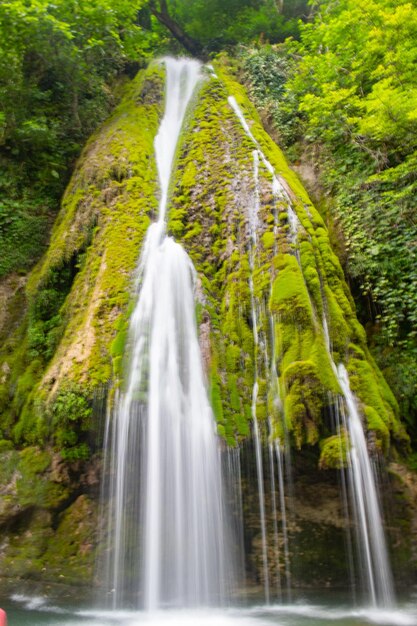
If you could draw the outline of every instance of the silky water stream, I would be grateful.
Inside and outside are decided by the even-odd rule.
[[[139,265],[137,302],[131,319],[129,376],[124,391],[120,392],[108,417],[105,441],[108,507],[106,533],[109,539],[105,566],[106,592],[100,609],[74,609],[74,602],[55,604],[40,597],[15,594],[3,604],[8,609],[10,626],[33,625],[66,626],[72,624],[133,626],[138,624],[175,625],[259,626],[266,624],[294,626],[322,626],[326,624],[358,626],[370,623],[413,626],[417,624],[416,599],[398,608],[394,606],[389,569],[371,467],[363,448],[363,431],[344,367],[334,368],[344,395],[345,418],[354,444],[350,459],[353,489],[360,490],[356,500],[362,543],[369,588],[369,608],[352,608],[351,597],[311,596],[292,601],[285,493],[285,442],[274,441],[264,448],[259,437],[256,409],[257,379],[253,385],[253,433],[262,547],[261,554],[264,588],[258,607],[236,591],[244,585],[244,536],[242,525],[241,457],[239,449],[221,451],[206,387],[195,318],[195,272],[191,260],[181,246],[165,234],[168,193],[176,146],[186,112],[201,77],[201,66],[197,61],[166,59],[166,110],[154,143],[161,193],[158,218],[148,230]],[[272,175],[272,194],[287,198],[291,225],[295,233],[298,221],[284,188],[257,143],[235,100],[228,100],[253,144],[255,195],[249,218],[252,270],[255,264],[257,210],[256,181],[260,160]],[[274,545],[270,551],[267,544],[264,473],[270,477]],[[271,553],[284,564],[277,591],[271,588],[267,561]],[[266,368],[271,361],[271,379],[275,377],[274,355],[265,354]],[[253,319],[256,319],[258,305],[251,285]],[[371,503],[366,499],[371,488]],[[278,534],[283,536],[280,549]],[[253,337],[258,350],[258,336]]]

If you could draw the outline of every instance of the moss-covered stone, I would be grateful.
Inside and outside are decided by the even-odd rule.
[[[216,366],[211,374],[211,395],[220,433],[231,444],[249,432],[254,381],[259,387],[255,408],[259,421],[274,422],[273,432],[280,437],[289,432],[295,445],[314,444],[328,434],[322,416],[331,409],[336,395],[341,393],[331,361],[348,363],[351,353],[348,346],[352,343],[365,350],[364,333],[356,318],[351,297],[339,262],[331,247],[323,221],[296,177],[289,169],[282,154],[265,133],[242,87],[235,82],[224,65],[220,64],[218,70],[219,79],[209,78],[201,88],[193,115],[183,133],[177,155],[177,172],[172,188],[172,206],[168,227],[187,249],[200,275],[204,293],[202,308],[211,321],[212,356]],[[253,138],[248,135],[226,99],[233,94],[247,120]],[[273,195],[271,165],[284,191],[279,195]],[[274,410],[277,385],[273,372],[277,372],[283,412]],[[396,428],[395,405],[388,402],[392,433]],[[262,151],[263,156],[257,158],[257,178],[254,177],[254,150]],[[324,317],[328,320],[329,346],[322,326]],[[250,228],[254,219],[257,227],[255,240]],[[381,382],[376,382],[381,396]]]
[[[319,462],[319,467],[322,469],[339,469],[347,467],[349,447],[349,438],[346,432],[343,432],[329,437],[321,441],[321,450]]]
[[[60,515],[55,532],[48,542],[47,547],[42,556],[43,568],[43,577],[49,580],[59,579],[67,584],[80,585],[91,582],[93,574],[95,561],[95,549],[97,541],[97,505],[87,495],[81,495]]]
[[[270,303],[271,312],[277,315],[283,323],[291,323],[295,326],[300,325],[312,325],[313,313],[311,304],[307,289],[301,269],[295,257],[288,254],[284,255],[278,255],[274,260],[275,269],[277,270],[277,276],[274,281]]]

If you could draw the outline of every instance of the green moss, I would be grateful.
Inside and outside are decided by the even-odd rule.
[[[211,404],[213,409],[214,414],[217,421],[220,425],[223,422],[224,418],[223,408],[222,404],[221,389],[219,382],[212,382],[210,389]]]
[[[246,118],[251,120],[251,132],[259,143],[262,149],[278,174],[282,176],[296,198],[310,206],[311,202],[304,188],[295,173],[290,169],[282,152],[265,131],[262,126],[258,113],[247,97],[244,87],[235,81],[225,66],[216,64],[216,71],[226,86],[230,94],[234,96],[238,104],[242,110]]]
[[[384,452],[388,452],[391,432],[396,440],[402,444],[407,444],[408,437],[398,417],[398,411],[395,400],[382,376],[368,355],[361,351],[349,359],[348,368],[350,376],[350,382],[352,390],[359,399],[363,405],[368,428],[375,431],[380,445]]]
[[[237,386],[237,375],[229,375],[227,384],[229,393],[229,399],[231,408],[236,412],[239,412],[241,408],[240,398]]]
[[[97,389],[108,383],[112,376],[122,376],[121,358],[124,336],[120,326],[125,324],[132,280],[142,242],[153,211],[157,204],[157,179],[153,143],[163,108],[163,68],[155,65],[137,76],[126,88],[125,96],[110,118],[89,141],[81,157],[65,194],[46,255],[31,274],[27,286],[29,306],[24,340],[15,349],[21,356],[9,358],[12,370],[10,381],[12,404],[2,423],[19,419],[14,428],[14,435],[17,440],[35,441],[39,434],[48,435],[48,428],[43,416],[49,411],[55,416],[55,406],[50,409],[48,405],[68,381],[81,389],[82,394],[90,403]],[[67,427],[59,426],[54,434],[55,445],[64,445],[64,455],[86,456],[89,452],[79,432],[74,442],[73,423]]]
[[[346,432],[331,436],[321,441],[320,444],[321,451],[320,452],[319,467],[322,469],[341,469],[347,467],[349,447],[349,440]]]
[[[19,454],[19,462],[17,467],[19,475],[16,485],[17,487],[17,497],[19,504],[22,508],[31,507],[37,507],[43,509],[49,509],[58,507],[60,503],[68,498],[68,488],[62,484],[53,482],[47,473],[51,463],[51,454],[44,450],[32,446],[23,450]]]
[[[340,390],[330,362],[322,326],[323,315],[327,317],[334,361],[348,363],[353,386],[362,406],[375,410],[388,431],[401,440],[403,435],[389,391],[365,348],[364,331],[357,320],[340,264],[332,250],[324,224],[295,175],[289,169],[281,152],[266,134],[242,87],[221,67],[218,79],[205,79],[187,115],[175,156],[176,167],[169,193],[168,231],[182,242],[199,274],[197,320],[209,320],[211,346],[207,350],[211,401],[220,433],[231,446],[249,436],[253,385],[258,382],[257,414],[260,424],[273,420],[273,430],[283,436],[284,421],[295,445],[314,444],[328,434],[323,418]],[[34,432],[53,443],[67,460],[88,456],[92,400],[98,388],[123,378],[123,366],[134,272],[145,232],[157,208],[158,187],[153,143],[163,108],[162,91],[163,70],[155,65],[132,81],[120,106],[87,146],[66,193],[47,254],[29,280],[30,313],[19,372],[2,392],[1,402],[5,407],[13,383],[13,399],[6,423],[21,415],[14,435],[22,441],[32,441]],[[288,201],[273,194],[271,172],[260,159],[255,195],[253,144],[227,100],[232,93],[247,117],[251,132],[287,191],[298,220],[297,230],[290,225]],[[249,230],[255,206],[258,242],[255,248]],[[380,425],[378,436],[387,450],[387,438]],[[40,366],[29,366],[28,354],[40,361]],[[283,404],[277,409],[277,387]],[[280,380],[272,380],[275,369]]]
[[[263,246],[265,249],[269,249],[273,248],[276,242],[276,238],[274,233],[269,231],[263,234],[262,238],[262,242]]]
[[[300,254],[301,266],[305,282],[311,298],[317,312],[321,320],[323,313],[323,301],[322,297],[320,276],[317,267],[318,263],[315,255],[313,247],[309,241],[302,241],[300,244]]]
[[[300,259],[306,274],[310,268],[310,290],[307,289],[307,279],[303,274],[296,258],[289,254],[278,255],[274,260],[277,276],[274,282],[270,303],[271,312],[276,315],[275,332],[275,341],[282,392],[284,399],[284,418],[287,431],[292,435],[295,446],[300,447],[306,443],[311,445],[317,443],[322,429],[322,416],[333,394],[340,392],[328,355],[321,325],[317,319],[317,310],[322,301],[319,275],[313,264],[314,256],[310,245],[305,245]],[[318,303],[313,310],[312,301]]]
[[[71,382],[67,382],[61,386],[51,405],[48,409],[50,416],[53,433],[53,442],[63,458],[68,460],[87,459],[90,455],[90,450],[88,445],[86,439],[92,427],[92,406],[88,391],[85,387]]]
[[[373,431],[376,435],[376,440],[379,447],[382,452],[386,454],[389,450],[390,436],[389,430],[387,426],[379,415],[373,407],[368,406],[364,406],[364,412],[367,424],[369,430]]]
[[[183,175],[181,179],[181,185],[186,191],[195,186],[196,180],[197,168],[195,162],[190,160],[185,166]]]
[[[62,582],[75,585],[90,584],[94,569],[95,559],[95,548],[97,541],[97,506],[86,495],[82,495],[68,508],[60,515],[57,527],[52,537],[48,542],[47,548],[42,557],[45,570],[44,577],[53,580],[59,577]]]
[[[45,565],[42,557],[53,534],[51,526],[51,516],[46,510],[39,510],[28,516],[30,521],[29,527],[23,526],[18,534],[11,532],[7,548],[1,556],[1,560],[2,570],[7,572],[10,578],[39,580],[42,576]]]
[[[295,257],[288,254],[279,254],[275,260],[275,266],[278,273],[273,285],[270,303],[271,312],[279,316],[283,322],[290,322],[302,324],[311,323],[313,316],[312,309],[303,276],[299,265]]]
[[[346,355],[347,349],[351,334],[350,331],[349,326],[344,316],[341,308],[333,293],[327,285],[324,289],[328,320],[329,332],[331,347],[334,353],[336,361],[343,361]]]
[[[0,439],[0,454],[12,450],[14,446],[12,441],[4,439]]]
[[[123,370],[123,361],[129,329],[129,315],[127,314],[120,317],[116,324],[117,334],[112,343],[111,342],[110,352],[113,362],[113,370],[115,378],[119,380],[122,376]]]
[[[285,398],[285,416],[288,430],[293,433],[296,445],[300,448],[303,443],[312,444],[317,443],[319,436],[319,426],[321,422],[321,412],[326,400],[325,391],[321,383],[320,376],[316,366],[312,361],[295,361],[284,370],[283,380],[286,391]]]
[[[226,439],[226,433],[225,428],[223,424],[218,423],[217,426],[217,431],[218,435],[224,439]]]
[[[42,371],[42,362],[36,358],[30,364],[23,373],[17,380],[16,390],[13,399],[13,405],[17,413],[20,412],[27,401],[28,395],[32,390],[36,382],[38,381]]]
[[[45,451],[35,447],[30,447],[23,450],[20,454],[20,470],[25,474],[40,474],[45,472],[51,464],[51,455]]]

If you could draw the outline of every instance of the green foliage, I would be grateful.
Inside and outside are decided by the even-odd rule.
[[[47,362],[53,355],[63,332],[63,321],[60,314],[60,310],[70,290],[75,276],[79,269],[77,263],[72,259],[60,267],[54,268],[49,274],[45,283],[36,293],[30,304],[28,318],[28,353],[31,358],[41,357]]]
[[[13,271],[24,272],[38,257],[46,241],[46,236],[50,221],[44,207],[41,203],[14,200],[4,197],[0,203],[0,248],[2,252],[0,259],[0,277]],[[0,188],[2,178],[0,174]]]
[[[91,437],[84,410],[91,406],[96,391],[106,385],[112,376],[120,378],[122,374],[122,356],[129,312],[131,278],[137,263],[138,252],[150,219],[148,213],[156,208],[156,173],[153,159],[153,143],[160,119],[163,95],[163,69],[155,63],[124,88],[125,97],[101,130],[91,138],[64,197],[61,210],[53,230],[47,253],[31,273],[27,285],[28,308],[26,317],[16,333],[9,338],[1,353],[1,362],[7,372],[0,387],[0,418],[4,434],[20,444],[53,443],[65,459],[72,460],[89,457]],[[69,418],[76,398],[66,395],[71,390],[85,405],[76,405],[77,415]],[[61,385],[65,394],[60,396]]]
[[[15,271],[25,272],[40,255],[46,242],[52,215],[56,212],[58,200],[68,179],[68,172],[86,139],[108,113],[114,102],[109,86],[132,61],[141,62],[148,56],[157,39],[155,34],[144,32],[135,21],[144,0],[93,0],[89,2],[61,0],[51,3],[46,0],[11,0],[0,4],[0,171],[0,193],[2,200],[0,207],[0,276]]]
[[[187,0],[170,0],[167,5],[172,16],[188,34],[200,43],[209,52],[222,50],[226,47],[254,40],[259,38],[273,42],[282,41],[287,37],[298,33],[298,24],[295,18],[302,15],[306,2],[300,2],[296,16],[281,13],[274,0],[195,0],[191,3]]]
[[[412,215],[414,211],[415,159],[417,144],[414,119],[417,106],[417,80],[414,70],[416,55],[417,10],[410,2],[389,0],[374,2],[345,0],[336,4],[317,2],[319,14],[314,23],[302,26],[302,42],[297,48],[303,55],[297,71],[288,88],[297,94],[308,141],[323,143],[324,151],[322,159],[324,185],[337,193],[337,211],[342,218],[349,255],[348,273],[359,278],[363,293],[371,293],[382,309],[379,315],[389,340],[394,340],[407,325],[415,327],[417,316],[416,268],[414,244],[416,233]]]
[[[84,438],[91,428],[92,407],[90,402],[85,396],[85,388],[73,384],[62,385],[50,409],[52,424],[54,442],[62,457],[68,460],[87,459],[90,455],[90,448]]]
[[[240,47],[238,53],[240,64],[240,70],[239,75],[241,80],[247,87],[251,98],[266,124],[277,137],[279,145],[288,149],[297,137],[299,130],[298,118],[295,112],[298,105],[298,99],[294,92],[289,90],[287,84],[293,72],[294,60],[289,52],[287,44],[273,45],[266,45],[255,47],[248,46]]]
[[[318,0],[312,3],[316,19],[300,26],[301,41],[284,44],[284,48],[245,51],[243,58],[244,76],[254,96],[269,116],[281,140],[291,147],[290,155],[307,153],[320,173],[320,182],[326,194],[332,197],[331,210],[344,232],[342,244],[347,250],[346,269],[353,283],[358,299],[366,305],[362,320],[371,319],[375,354],[380,355],[382,366],[386,363],[384,355],[389,355],[387,373],[399,399],[403,413],[411,411],[416,415],[414,403],[417,387],[417,373],[405,364],[411,362],[416,349],[417,305],[416,226],[415,215],[417,144],[415,125],[417,105],[416,45],[417,25],[417,7],[408,0]],[[285,85],[280,82],[273,97],[269,96],[271,81],[269,69],[275,63],[277,74],[285,79]],[[406,374],[403,378],[393,361],[404,362]],[[262,58],[271,58],[263,71]]]

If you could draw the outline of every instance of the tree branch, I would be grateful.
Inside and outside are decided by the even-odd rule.
[[[149,7],[150,11],[158,20],[162,24],[168,29],[177,41],[193,56],[200,58],[204,58],[203,49],[200,43],[188,35],[183,29],[169,14],[168,8],[166,0],[159,0],[159,10],[157,9],[155,0],[151,0]]]

